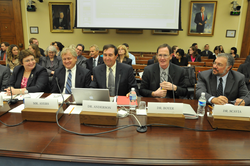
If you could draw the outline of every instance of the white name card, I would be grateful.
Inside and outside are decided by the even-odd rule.
[[[25,98],[24,105],[26,106],[23,108],[33,108],[48,109],[58,109],[58,100],[56,99],[39,99]]]
[[[117,103],[113,102],[105,102],[95,101],[83,100],[82,109],[84,111],[102,112],[109,113],[117,113]]]
[[[0,106],[3,106],[3,96],[4,95],[0,94]]]
[[[250,117],[250,107],[248,106],[242,106],[226,105],[215,105],[213,109],[213,115],[219,116],[223,116],[240,117]]]
[[[148,102],[148,113],[152,113],[167,114],[183,114],[183,104],[181,103],[166,103],[152,102]]]

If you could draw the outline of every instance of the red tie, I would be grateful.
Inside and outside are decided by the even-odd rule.
[[[204,14],[202,12],[202,21],[204,21]]]
[[[3,60],[6,60],[6,51],[4,54]]]

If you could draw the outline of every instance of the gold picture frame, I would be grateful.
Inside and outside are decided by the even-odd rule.
[[[179,35],[179,31],[177,30],[152,30],[152,34],[155,35]]]
[[[189,20],[188,35],[191,36],[213,36],[214,34],[214,29],[216,14],[217,5],[217,1],[191,1],[190,4],[190,13]]]
[[[71,2],[49,2],[49,8],[50,26],[50,30],[53,34],[54,32],[57,33],[64,32],[68,33],[69,32],[73,32],[73,3]]]
[[[142,34],[143,32],[143,30],[139,29],[116,29],[116,33],[119,34]]]
[[[92,34],[99,33],[107,33],[110,31],[108,29],[100,28],[92,28],[90,29],[82,29],[82,32],[85,33],[94,33]]]

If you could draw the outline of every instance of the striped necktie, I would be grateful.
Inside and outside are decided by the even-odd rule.
[[[218,79],[220,80],[220,82],[218,86],[217,93],[217,97],[224,95],[223,94],[223,89],[222,78]]]
[[[69,73],[68,76],[66,84],[66,89],[65,93],[67,94],[71,94],[71,90],[72,84],[71,80],[72,78],[71,70],[68,70]]]
[[[115,81],[114,76],[112,70],[113,72],[112,68],[109,68],[110,73],[109,71],[108,82],[108,87],[110,92],[110,96],[115,96]]]

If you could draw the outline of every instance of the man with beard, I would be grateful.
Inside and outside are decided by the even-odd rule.
[[[212,70],[203,71],[198,74],[198,80],[196,88],[196,95],[197,99],[200,97],[202,92],[205,92],[205,96],[207,100],[208,103],[213,104],[223,105],[227,103],[233,103],[236,105],[249,105],[250,103],[250,97],[249,93],[247,96],[248,90],[245,83],[245,79],[244,75],[236,71],[231,70],[231,69],[234,64],[234,59],[230,54],[222,53],[223,54],[219,54],[214,62]]]

